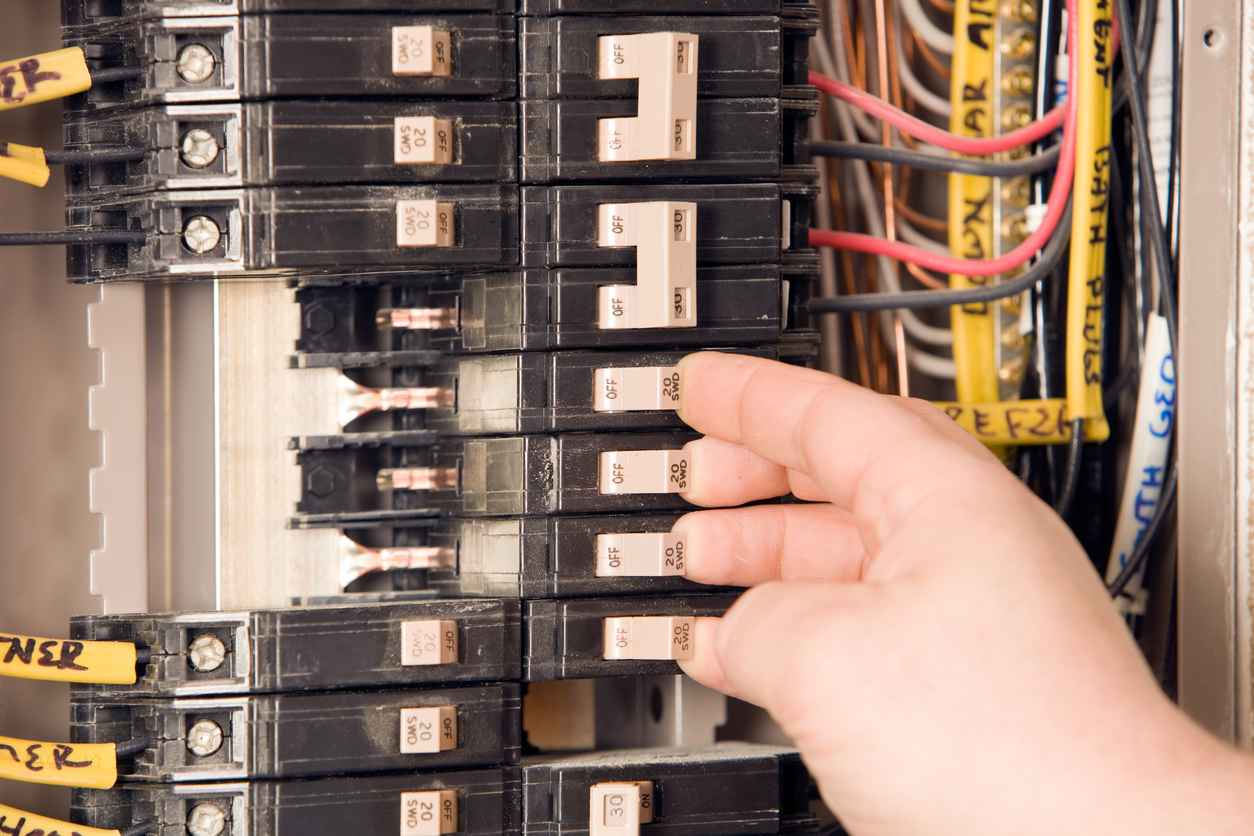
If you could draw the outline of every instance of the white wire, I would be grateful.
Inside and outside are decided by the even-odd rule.
[[[920,230],[899,212],[896,216],[896,224],[898,232],[903,240],[911,245],[947,255],[951,254],[948,247]]]
[[[875,197],[867,165],[857,162],[852,165],[855,187],[858,192],[867,225],[872,235],[883,238],[885,234],[883,218],[878,214],[879,204]],[[899,313],[907,333],[916,340],[933,345],[952,345],[953,337],[949,329],[932,326],[920,319],[913,311],[904,310]],[[908,359],[914,368],[933,377],[951,379],[957,374],[953,359],[930,354],[921,350],[908,351]],[[842,65],[847,61],[842,42],[838,36],[830,46],[821,37],[814,40],[816,58],[825,73],[839,78]],[[886,257],[879,257],[877,261],[881,280],[889,292],[900,292],[901,286],[895,264]],[[857,135],[853,117],[847,108],[833,108],[842,137],[847,141],[856,141]],[[895,351],[895,343],[891,338],[893,315],[885,311],[882,315],[885,327],[881,329],[884,342]],[[833,60],[833,49],[837,60]]]
[[[898,69],[901,82],[906,91],[917,101],[920,106],[940,116],[948,118],[952,113],[952,105],[948,99],[932,91],[919,79],[906,59],[899,10],[894,9],[894,17],[897,25],[894,27],[898,57]]]
[[[939,52],[949,55],[954,53],[955,47],[953,35],[942,30],[931,18],[923,7],[920,0],[901,0],[899,5],[910,26],[927,45]]]

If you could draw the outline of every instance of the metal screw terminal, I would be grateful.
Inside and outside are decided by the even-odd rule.
[[[192,808],[188,816],[186,828],[189,836],[219,836],[224,832],[226,823],[226,816],[224,811],[216,805],[207,803],[201,803]]]
[[[221,229],[214,220],[206,216],[195,216],[185,223],[183,234],[183,240],[186,247],[195,254],[204,254],[209,252],[217,247],[221,239]]]
[[[187,749],[199,757],[206,757],[214,754],[221,748],[224,738],[223,730],[217,723],[211,720],[200,720],[193,725],[187,735]]]
[[[188,650],[188,658],[193,670],[204,673],[215,671],[221,667],[226,657],[226,648],[224,644],[218,637],[206,634],[198,637],[192,642]]]
[[[191,44],[186,46],[179,52],[176,62],[176,70],[181,78],[185,81],[192,84],[199,84],[211,79],[216,66],[216,58],[208,48],[200,44]]]
[[[190,167],[199,169],[209,167],[217,158],[221,149],[217,139],[210,133],[204,129],[196,128],[189,131],[184,135],[181,145],[181,157],[184,163]]]

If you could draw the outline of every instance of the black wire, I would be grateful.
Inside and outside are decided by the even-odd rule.
[[[93,83],[104,83],[135,80],[143,77],[145,71],[141,68],[134,68],[125,67],[107,69],[91,70],[90,75]]]
[[[1059,230],[1041,252],[1036,263],[1019,276],[1008,282],[969,289],[909,291],[897,293],[873,293],[813,298],[806,304],[809,312],[815,315],[837,313],[870,312],[899,309],[920,309],[992,302],[1012,297],[1026,291],[1039,282],[1052,276],[1061,261],[1069,239],[1067,232],[1071,225],[1072,208],[1070,200],[1059,224]]]
[[[1147,564],[1153,543],[1168,514],[1167,512],[1174,504],[1177,485],[1178,470],[1173,459],[1161,494],[1157,511],[1139,540],[1128,561],[1117,576],[1108,586],[1108,591],[1111,597],[1117,598],[1123,595],[1126,588],[1134,576]]]
[[[55,150],[45,151],[45,159],[48,165],[66,165],[70,166],[97,163],[130,162],[142,160],[146,155],[146,150],[138,148],[121,148],[117,149],[103,149],[83,151],[75,151]]]
[[[1124,61],[1125,69],[1122,80],[1130,105],[1133,136],[1140,179],[1139,197],[1142,213],[1148,215],[1146,222],[1153,232],[1148,243],[1152,246],[1160,284],[1160,304],[1167,323],[1171,354],[1174,360],[1178,351],[1177,313],[1174,295],[1175,275],[1170,244],[1157,191],[1157,179],[1154,170],[1143,84],[1139,60]],[[1178,474],[1178,463],[1174,449],[1168,452],[1170,457],[1165,482],[1155,513],[1128,561],[1107,589],[1114,598],[1120,596],[1135,575],[1148,563],[1155,538],[1174,503]],[[1115,14],[1120,26],[1126,31],[1131,15],[1128,0],[1115,0]],[[1177,391],[1179,386],[1178,363],[1176,381]]]
[[[147,738],[139,738],[123,743],[116,744],[116,755],[119,760],[130,758],[135,756],[149,748],[152,744],[151,740]]]
[[[1027,176],[1055,169],[1060,158],[1060,148],[1056,146],[1046,151],[1018,160],[998,161],[945,156],[868,143],[831,141],[812,141],[807,146],[811,155],[840,159],[849,159],[905,165],[918,170],[1003,178]]]
[[[1084,419],[1072,421],[1072,433],[1068,448],[1067,460],[1064,466],[1064,476],[1062,488],[1058,499],[1054,507],[1057,514],[1061,517],[1066,517],[1074,503],[1080,481],[1081,459],[1083,449]]]
[[[0,233],[0,246],[90,245],[95,244],[144,244],[148,238],[147,233],[121,230],[80,230],[68,229],[58,231],[11,233]]]

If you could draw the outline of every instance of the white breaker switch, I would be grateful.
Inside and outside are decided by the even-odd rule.
[[[653,783],[649,781],[601,782],[590,787],[589,836],[638,836],[641,825],[651,823],[653,819]]]
[[[604,635],[603,658],[607,660],[635,660],[650,661],[671,660],[680,661],[692,659],[693,653],[693,634],[695,621],[694,617],[666,616],[633,616],[629,617],[612,617],[604,619]]]
[[[458,661],[459,653],[458,626],[454,620],[431,620],[429,621],[407,621],[402,623],[401,665],[406,666],[432,666],[454,664]]]
[[[401,817],[400,836],[440,836],[457,832],[459,826],[458,795],[456,790],[430,790],[426,791],[401,793]]]
[[[400,718],[401,754],[431,754],[456,749],[458,741],[458,729],[457,710],[455,706],[447,705],[401,709]]]
[[[679,493],[689,489],[689,455],[682,450],[639,450],[635,451],[613,451],[600,453],[599,489],[602,495],[651,494]]]
[[[686,544],[680,536],[669,533],[638,533],[600,534],[596,536],[596,555],[595,576],[600,577],[653,577],[684,576],[686,572]]]
[[[397,26],[392,28],[392,73],[398,77],[421,77],[426,76],[447,77],[452,75],[451,36],[449,32],[429,26]]]
[[[433,200],[398,200],[396,205],[397,239],[397,248],[453,247],[455,239],[455,211],[453,203]]]
[[[680,377],[676,367],[672,366],[657,367],[596,368],[594,375],[593,407],[596,412],[615,413],[646,411],[676,410],[680,403]]]
[[[414,165],[431,164],[445,165],[453,163],[453,124],[451,120],[428,116],[407,116],[394,118],[394,162],[399,165]]]
[[[696,160],[696,130],[698,35],[688,33],[660,32],[643,34],[601,36],[598,40],[598,78],[607,80],[639,79],[638,115],[634,117],[605,118],[598,120],[598,152],[600,161]]]
[[[697,321],[695,291],[696,277],[696,203],[660,201],[656,202],[600,205],[598,211],[598,245],[605,247],[636,247],[636,284],[603,286],[599,288],[599,327],[605,329],[696,327]]]

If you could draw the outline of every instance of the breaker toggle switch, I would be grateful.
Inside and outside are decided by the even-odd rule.
[[[661,32],[643,34],[602,36],[598,40],[598,76],[602,79],[639,79],[638,115],[634,117],[603,118],[598,121],[598,152],[600,160],[606,162],[654,160],[696,160],[696,128],[698,36],[690,33]]]
[[[679,493],[688,490],[690,481],[689,471],[690,467],[689,456],[682,450],[636,450],[632,451],[611,451],[600,454],[599,488],[602,495],[661,494]]]
[[[686,546],[682,538],[670,533],[646,533],[598,534],[596,540],[596,562],[595,573],[597,577],[653,577],[684,576],[686,571]]]
[[[596,412],[613,413],[672,410],[678,409],[680,402],[680,376],[675,366],[643,367],[603,368],[594,371],[593,407]]]
[[[638,836],[641,825],[651,823],[653,819],[653,783],[649,781],[600,782],[591,786],[589,795],[590,801],[589,836]]]
[[[606,660],[662,661],[667,660],[681,661],[691,659],[693,655],[693,636],[695,621],[693,617],[669,616],[632,616],[628,617],[613,617],[604,619],[604,638],[603,655]]]
[[[599,207],[598,228],[598,245],[606,247],[636,247],[637,280],[635,285],[602,286],[599,290],[599,327],[605,329],[696,327],[697,322],[695,293],[696,273],[696,203],[660,201],[646,203],[604,204]]]

